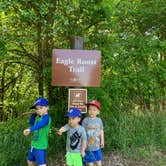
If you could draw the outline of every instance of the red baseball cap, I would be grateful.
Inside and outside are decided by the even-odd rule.
[[[100,111],[100,102],[96,100],[94,100],[89,102],[85,105],[89,106],[91,105],[96,106]]]

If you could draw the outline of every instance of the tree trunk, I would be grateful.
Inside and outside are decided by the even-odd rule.
[[[0,120],[1,122],[4,118],[4,103],[5,89],[5,76],[6,68],[6,64],[2,64],[2,73],[1,84],[0,93],[1,91],[0,96]]]
[[[42,97],[43,97],[44,93],[43,88],[43,73],[39,73],[38,84],[38,88],[39,96]],[[43,69],[39,70],[42,71],[42,70]]]
[[[38,72],[37,70],[38,76],[38,86],[39,96],[42,97],[43,97],[44,92],[43,91],[43,76],[44,64],[43,64],[44,62],[43,53],[42,40],[41,35],[42,31],[42,27],[41,23],[38,23],[37,26],[37,43],[38,59],[38,63],[37,61],[38,65],[37,63],[38,67]]]
[[[44,54],[46,59],[49,59],[51,58],[52,50],[55,44],[53,42],[53,37],[54,39],[53,33],[53,29],[47,28],[46,33],[47,34],[46,39],[44,45],[45,45],[44,50]],[[55,95],[54,90],[55,88],[51,86],[51,72],[50,73],[49,72],[50,76],[50,77],[48,77],[46,82],[47,92],[49,103],[50,105],[54,105],[56,100],[57,95]],[[56,10],[57,1],[53,0],[52,1],[53,6],[50,7],[49,10],[47,17],[47,21],[51,28],[53,26],[54,22],[54,13]],[[52,64],[50,60],[48,60],[46,64],[45,63],[46,67],[47,67],[51,69],[50,66],[52,66]]]

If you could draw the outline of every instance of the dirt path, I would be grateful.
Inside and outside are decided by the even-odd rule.
[[[155,157],[152,159],[138,159],[140,160],[131,159],[123,157],[120,153],[114,152],[110,154],[105,154],[103,158],[103,166],[166,166],[166,154],[165,152],[160,154],[160,158],[155,158]],[[58,161],[53,161],[55,162],[49,161],[49,162],[48,166],[66,166],[65,164],[65,160],[64,158]]]

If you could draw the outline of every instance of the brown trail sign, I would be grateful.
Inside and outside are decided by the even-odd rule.
[[[82,50],[83,48],[83,39],[84,38],[76,36],[78,37],[73,37],[71,40],[71,44],[73,49],[53,49],[52,56],[52,84],[53,86],[57,86],[78,87],[99,87],[100,85],[101,71],[101,51],[95,50]],[[87,101],[87,90],[85,89],[78,89],[74,88],[76,89],[69,89],[69,95],[68,108],[75,107],[75,108],[79,108],[82,112],[82,113],[86,113],[87,112],[85,104]]]
[[[52,85],[55,86],[60,86],[81,87],[99,87],[100,85],[100,81],[101,73],[100,69],[101,63],[101,53],[100,51],[92,50],[82,50],[58,49],[54,49],[53,51],[52,64]]]
[[[72,108],[76,108],[80,109],[82,113],[86,113],[87,111],[87,106],[84,104],[87,103],[87,89],[69,89],[68,106],[69,108],[67,109]]]

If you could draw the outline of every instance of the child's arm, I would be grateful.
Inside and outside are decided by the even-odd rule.
[[[83,139],[82,145],[81,156],[84,157],[85,155],[85,151],[87,147],[87,142],[84,140]]]
[[[82,136],[82,145],[81,156],[84,157],[85,155],[85,151],[87,147],[87,136],[84,128],[83,127]]]
[[[104,132],[105,131],[101,130],[101,148],[104,148]]]
[[[61,127],[58,131],[58,135],[62,135],[62,133],[66,132],[66,128],[65,127]]]
[[[48,114],[47,114],[43,116],[41,121],[39,122],[35,125],[31,127],[30,128],[31,133],[32,132],[41,128],[45,127],[49,122],[49,120],[50,118]]]
[[[100,120],[100,129],[101,133],[100,131],[100,137],[101,141],[100,144],[101,148],[104,148],[104,136],[103,123],[101,119]]]
[[[32,127],[34,125],[37,114],[36,113],[32,113],[31,117],[30,118],[29,123]]]
[[[26,137],[28,134],[29,136],[30,132],[32,132],[39,129],[44,127],[45,126],[49,123],[49,115],[47,114],[43,116],[41,121],[39,122],[35,125],[29,128],[24,130],[23,133]]]
[[[65,132],[69,129],[69,125],[67,123],[66,125],[60,128],[57,133],[59,134],[57,135],[63,135],[61,134]]]

